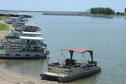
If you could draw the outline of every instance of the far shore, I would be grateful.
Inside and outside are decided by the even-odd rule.
[[[101,14],[97,14],[83,13],[78,14],[80,13],[66,13],[60,12],[62,13],[58,12],[59,13],[55,12],[46,12],[42,14],[45,15],[53,15],[66,16],[85,16],[98,17],[111,17],[109,18],[114,17],[119,17],[126,18],[126,15],[109,15]]]

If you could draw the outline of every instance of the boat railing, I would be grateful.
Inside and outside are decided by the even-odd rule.
[[[67,69],[80,67],[86,65],[85,63],[76,63],[73,65],[59,64],[61,63],[58,62],[49,64],[47,65],[50,67],[63,68],[69,68]]]
[[[51,67],[59,66],[61,64],[58,62],[54,63],[51,63],[47,65],[49,66],[53,66]]]
[[[56,63],[52,63],[48,64],[48,71],[50,72],[63,73],[69,73],[73,71],[75,69],[80,69],[78,68],[84,69],[88,67],[96,66],[95,63],[97,62],[93,62],[92,65],[90,61],[90,63],[77,63],[77,62],[73,64],[75,65],[69,65],[61,64],[58,62],[54,62]]]
[[[88,61],[87,66],[97,66],[97,62],[95,61],[91,62],[93,61]]]
[[[52,66],[48,66],[48,71],[50,72],[63,73],[67,73],[72,71],[72,69],[66,68],[62,66],[58,66],[56,67]],[[61,69],[61,67],[62,67],[62,68]]]

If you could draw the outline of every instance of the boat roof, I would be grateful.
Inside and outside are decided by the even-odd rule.
[[[86,52],[93,52],[93,50],[88,48],[66,48],[68,49],[63,49],[61,50],[70,51],[83,53]]]
[[[23,36],[18,37],[21,39],[32,40],[44,40],[44,38],[40,37],[33,37]]]
[[[17,21],[19,22],[14,22],[11,24],[25,24],[25,22]]]
[[[37,32],[21,32],[24,34],[30,34],[41,35],[43,33]]]
[[[25,23],[26,26],[38,26],[36,24],[32,23],[28,22],[30,23]]]

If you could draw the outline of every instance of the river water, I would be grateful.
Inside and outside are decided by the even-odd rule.
[[[126,67],[126,38],[126,18],[113,18],[95,17],[75,16],[56,16],[42,15],[39,13],[29,13],[33,15],[33,19],[30,19],[31,21],[36,23],[42,30],[43,36],[45,39],[45,44],[46,42],[50,51],[49,59],[43,60],[0,60],[0,68],[4,69],[21,74],[36,77],[40,78],[39,77],[40,73],[47,70],[47,61],[53,62],[58,60],[60,56],[60,49],[65,48],[92,48],[94,51],[94,59],[99,62],[98,63],[98,64],[102,69],[101,73],[85,78],[69,83],[70,84],[125,84],[126,82],[126,71],[125,73]]]

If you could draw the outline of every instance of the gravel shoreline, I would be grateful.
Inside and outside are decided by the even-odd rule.
[[[0,84],[60,84],[57,82],[55,82],[43,80],[37,78],[29,77],[14,73],[10,72],[9,72],[5,70],[0,69]]]

